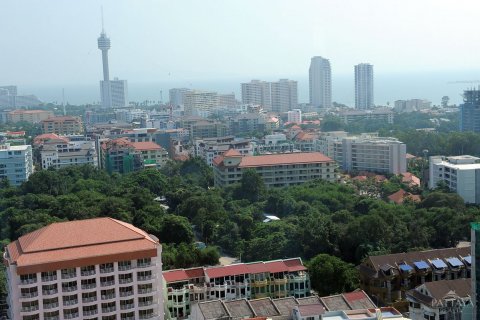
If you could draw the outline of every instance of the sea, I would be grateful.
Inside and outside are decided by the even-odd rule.
[[[419,72],[382,74],[376,74],[374,78],[374,100],[376,105],[393,105],[395,100],[416,99],[426,99],[438,106],[443,96],[449,96],[451,104],[459,104],[463,101],[462,94],[465,89],[477,88],[480,84],[480,70],[468,70],[467,71]],[[216,91],[220,93],[235,93],[237,99],[241,101],[241,94],[240,83],[249,82],[252,78],[242,77],[224,77],[220,79],[206,78],[171,80],[142,81],[128,80],[128,100],[134,102],[155,101],[168,102],[168,89],[183,87],[192,89]],[[51,102],[60,104],[62,100],[62,92],[64,92],[65,102],[72,105],[94,104],[100,101],[99,82],[86,84],[55,84],[45,85],[19,84],[19,94],[34,94],[42,101],[47,103]],[[354,106],[354,82],[353,75],[332,75],[332,100],[349,106]],[[309,96],[308,74],[284,77],[298,81],[298,97],[299,103],[308,103]],[[265,76],[255,78],[267,81],[276,81],[280,77]]]

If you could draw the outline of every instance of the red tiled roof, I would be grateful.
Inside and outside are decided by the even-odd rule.
[[[61,140],[65,142],[69,142],[69,139],[66,137],[62,137],[54,133],[45,133],[47,134],[42,134],[35,137],[34,140],[33,144],[36,145],[42,144],[44,142],[48,140]]]
[[[188,269],[185,270],[186,273],[189,278],[200,278],[205,276],[204,270],[201,266],[200,268],[196,268]]]
[[[297,306],[298,309],[302,317],[306,317],[324,314],[325,313],[325,309],[323,305],[319,303],[317,304],[301,305]]]
[[[166,271],[163,272],[163,276],[166,282],[171,283],[181,281],[185,281],[189,279],[190,279],[185,271],[186,270],[181,269],[180,270],[176,270]]]
[[[215,278],[236,275],[247,274],[250,272],[249,271],[245,264],[233,264],[235,265],[231,265],[218,267],[205,268],[205,274],[210,278]]]
[[[136,151],[147,151],[162,150],[162,147],[157,144],[154,142],[133,142],[132,144]]]
[[[284,272],[288,271],[288,268],[283,261],[272,261],[268,262],[265,262],[265,264],[270,272],[273,273],[277,273]]]
[[[223,155],[218,155],[220,156],[215,157],[212,161],[214,165],[218,166],[222,164],[224,159]]]
[[[268,272],[268,269],[264,262],[259,262],[255,263],[252,263],[246,264],[247,268],[248,269],[250,274],[255,274]]]
[[[402,189],[400,189],[400,190],[393,194],[389,196],[388,195],[388,199],[397,204],[400,204],[404,202],[406,198],[408,198],[415,202],[417,202],[421,201],[421,199],[419,195],[414,195]]]
[[[308,270],[307,269],[302,263],[302,262],[300,258],[295,258],[293,259],[284,260],[284,263],[287,267],[289,272],[302,271]]]
[[[321,162],[333,162],[333,160],[319,152],[312,152],[310,153],[299,153],[277,154],[268,155],[252,156],[247,156],[242,158],[239,167],[242,168],[250,167],[269,166],[289,164],[303,164]]]
[[[240,157],[242,156],[238,150],[234,149],[229,149],[228,151],[224,153],[224,157]]]

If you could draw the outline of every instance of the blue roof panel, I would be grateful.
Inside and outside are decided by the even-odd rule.
[[[399,267],[401,271],[406,272],[413,270],[413,267],[409,266],[411,265],[405,264],[400,264]]]
[[[467,256],[463,258],[470,266],[471,264],[471,256]]]
[[[448,258],[446,259],[452,267],[458,267],[463,266],[463,264],[458,258],[454,257],[450,258]]]
[[[424,269],[429,269],[429,265],[424,261],[422,260],[420,261],[415,261],[414,263],[415,267],[421,270]]]
[[[447,266],[443,260],[439,259],[434,259],[436,260],[432,260],[431,262],[434,266],[436,269],[440,269],[447,268]]]

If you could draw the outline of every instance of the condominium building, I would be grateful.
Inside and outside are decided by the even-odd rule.
[[[7,118],[7,122],[17,123],[18,122],[38,123],[40,122],[54,116],[53,112],[52,111],[42,110],[13,110],[8,113]]]
[[[193,90],[185,93],[183,102],[185,109],[185,116],[193,115],[202,117],[207,118],[211,113],[213,109],[219,105],[218,95],[217,92],[209,91],[205,91]]]
[[[271,91],[271,86],[270,82],[263,81],[257,80],[252,80],[248,83],[241,83],[242,101],[243,104],[249,104],[258,105],[262,106],[265,110],[272,110]]]
[[[474,89],[470,90],[465,90],[463,95],[464,99],[464,103],[460,105],[460,112],[459,125],[460,131],[465,132],[469,131],[476,132],[480,132],[480,90]]]
[[[127,223],[109,218],[93,219],[54,223],[23,236],[6,246],[3,257],[7,270],[7,280],[9,312],[9,319],[37,319],[41,320],[66,319],[153,319],[164,320],[163,309],[161,247],[157,238]]]
[[[339,113],[339,117],[342,118],[343,122],[348,125],[348,124],[366,120],[373,121],[380,121],[388,123],[393,125],[394,119],[394,112],[388,109],[385,110],[377,109],[376,110],[358,111],[346,111]]]
[[[33,162],[32,147],[29,145],[24,145],[12,146],[8,143],[0,144],[0,179],[6,179],[14,186],[18,186],[28,180],[29,176],[33,173]]]
[[[255,299],[268,297],[273,298],[282,298],[291,297],[300,298],[310,296],[310,281],[307,271],[300,258],[289,259],[272,261],[236,264],[218,267],[205,267],[167,271],[163,272],[166,288],[166,314],[173,319],[183,319],[189,316],[193,306],[201,302],[219,299],[223,301],[228,301],[240,299]]]
[[[460,156],[451,156],[453,157],[436,156],[430,157],[429,166],[429,189],[435,189],[440,181],[444,181],[451,191],[455,192],[464,199],[465,203],[471,203],[480,204],[480,183],[476,177],[476,175],[480,174],[480,158],[467,155]]]
[[[222,94],[218,94],[218,105],[220,106],[233,107],[237,105],[237,101],[235,97],[235,95],[232,91],[232,93]]]
[[[42,129],[42,133],[54,133],[60,135],[72,135],[79,134],[83,133],[83,124],[80,118],[76,117],[68,116],[62,116],[58,117],[51,117],[40,122]]]
[[[287,118],[289,123],[301,124],[302,122],[302,113],[301,109],[292,109],[292,110],[287,112]]]
[[[333,160],[318,152],[303,153],[278,154],[254,156],[247,156],[243,157],[238,151],[231,149],[222,156],[218,156],[213,160],[214,166],[214,180],[215,186],[222,187],[237,183],[241,180],[242,174],[246,169],[254,169],[262,178],[267,187],[280,187],[300,184],[313,179],[321,179],[332,182],[336,180],[335,170],[336,166]]]
[[[218,156],[222,155],[230,149],[234,149],[238,151],[241,155],[248,156],[246,155],[253,156],[253,146],[250,139],[237,139],[233,136],[227,136],[227,137],[196,139],[194,142],[195,151],[195,155],[204,159],[209,166],[213,166],[213,159]]]
[[[208,138],[223,137],[228,135],[229,130],[227,124],[220,122],[211,120],[201,119],[191,119],[187,118],[182,121],[182,127],[188,131],[191,140],[197,139]]]
[[[369,109],[374,107],[374,92],[373,69],[373,65],[365,63],[360,63],[362,64],[355,65],[354,69],[355,73],[355,109]]]
[[[186,93],[190,91],[191,91],[191,89],[185,88],[173,88],[169,90],[169,97],[170,105],[174,106],[175,107],[180,106],[184,104],[184,98]]]
[[[400,113],[405,113],[419,111],[432,108],[431,107],[431,102],[427,100],[423,99],[412,99],[408,100],[396,100],[394,103],[394,111]]]
[[[88,165],[97,166],[98,162],[96,149],[95,146],[95,141],[85,137],[73,137],[59,136],[55,134],[43,134],[34,138],[34,146],[41,158],[35,160],[40,162],[42,169],[54,168],[58,169],[74,165]]]
[[[132,144],[136,153],[140,155],[144,168],[149,167],[159,168],[163,167],[168,160],[168,152],[163,148],[154,142],[133,142]]]
[[[328,59],[323,58],[319,56],[311,57],[311,62],[309,70],[309,84],[310,104],[315,107],[324,108],[331,108],[332,104],[332,92],[331,69],[330,63]]]
[[[464,247],[440,249],[402,253],[374,256],[370,256],[362,262],[359,267],[360,275],[360,287],[378,302],[390,305],[395,302],[405,301],[407,291],[411,290],[424,283],[443,280],[452,280],[471,277],[472,258],[470,252],[470,246]]]
[[[119,80],[118,78],[114,78],[114,80],[104,80],[100,81],[101,96],[102,104],[102,108],[106,109],[118,107],[123,107],[128,106],[128,86],[126,80]]]
[[[101,142],[100,153],[100,164],[102,168],[107,170],[110,173],[116,172],[122,174],[131,172],[139,169],[142,167],[143,161],[135,151],[133,144],[126,138],[118,138],[113,140],[107,139]]]
[[[264,114],[254,113],[246,113],[244,114],[240,114],[236,116],[229,119],[229,127],[231,134],[237,135],[242,134],[256,132],[264,132],[266,129],[266,118]]]
[[[426,320],[469,319],[473,320],[472,315],[473,308],[472,303],[471,279],[462,278],[454,280],[444,280],[424,283],[413,289],[406,292],[406,297],[409,303],[409,318],[413,320]]]
[[[282,113],[297,108],[298,104],[298,96],[297,81],[290,80],[286,79],[280,79],[279,81],[271,83],[271,97],[272,111]]]
[[[341,159],[341,165],[342,169],[349,172],[356,171],[366,171],[380,173],[400,174],[406,172],[406,145],[395,138],[374,138],[352,137],[347,137],[342,139],[342,148],[337,148],[337,153],[342,153],[333,157],[338,161]]]

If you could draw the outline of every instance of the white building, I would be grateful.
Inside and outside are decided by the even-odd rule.
[[[365,120],[379,121],[383,121],[393,125],[394,121],[394,112],[389,109],[377,109],[375,110],[366,110],[350,111],[346,111],[339,113],[339,117],[342,118],[343,122],[346,124],[352,123]]]
[[[297,124],[301,124],[302,122],[302,111],[299,109],[294,109],[292,110],[287,112],[287,114],[288,122]]]
[[[202,117],[207,118],[211,113],[214,108],[218,106],[219,102],[217,92],[207,91],[194,90],[185,93],[184,98],[185,115],[193,115]]]
[[[197,139],[194,141],[195,149],[195,155],[204,159],[209,166],[213,166],[213,159],[218,156],[222,155],[230,149],[234,149],[244,156],[253,156],[253,145],[249,139],[236,139],[232,136],[226,136],[228,137],[211,138]]]
[[[184,104],[184,97],[187,92],[191,91],[190,89],[186,88],[173,88],[169,90],[169,97],[170,105],[171,105],[175,107],[180,106]]]
[[[113,80],[104,80],[100,81],[102,108],[124,107],[128,105],[128,89],[126,80],[118,80],[118,77]]]
[[[342,140],[342,149],[337,149],[337,153],[334,159],[338,162],[340,162],[343,170],[348,171],[364,171],[382,173],[400,174],[406,172],[406,145],[394,138],[377,138],[347,137]],[[341,157],[341,163],[339,160]]]
[[[297,81],[290,80],[286,79],[280,79],[279,81],[271,83],[271,97],[272,111],[277,112],[286,112],[298,107],[298,96]]]
[[[466,203],[480,203],[480,183],[477,183],[477,177],[480,173],[480,158],[467,155],[449,157],[437,156],[430,157],[429,166],[429,188],[434,189],[440,181],[444,181],[448,187],[462,197]]]
[[[29,177],[33,172],[33,168],[32,147],[29,145],[11,146],[7,142],[7,144],[0,145],[0,179],[6,178],[13,186],[18,186],[25,181],[27,181]]]
[[[248,83],[241,83],[242,99],[242,104],[248,104],[259,105],[266,110],[270,111],[272,107],[271,94],[271,86],[270,82],[263,81],[257,80],[252,80]]]
[[[40,158],[42,169],[47,169],[51,167],[58,169],[74,165],[88,165],[97,166],[98,162],[97,158],[97,154],[95,146],[95,141],[84,140],[82,141],[71,141],[66,137],[62,137],[62,139],[55,140],[55,139],[47,141],[39,148],[40,152]]]
[[[329,60],[323,58],[319,56],[311,57],[311,62],[309,70],[309,84],[310,100],[310,104],[316,107],[325,108],[330,108],[332,105],[332,97],[331,68]]]
[[[396,100],[394,103],[394,111],[400,113],[405,113],[419,111],[432,108],[431,107],[431,102],[427,100],[423,99],[411,99],[407,100]]]
[[[354,69],[355,73],[355,109],[369,109],[374,107],[374,90],[373,69],[373,65],[365,63],[360,63],[362,64],[355,65]]]
[[[3,256],[7,271],[8,309],[9,319],[37,319],[42,320],[65,319],[155,319],[164,320],[163,303],[161,246],[156,238],[130,224],[109,218],[93,219],[54,223],[21,237],[7,246]]]

